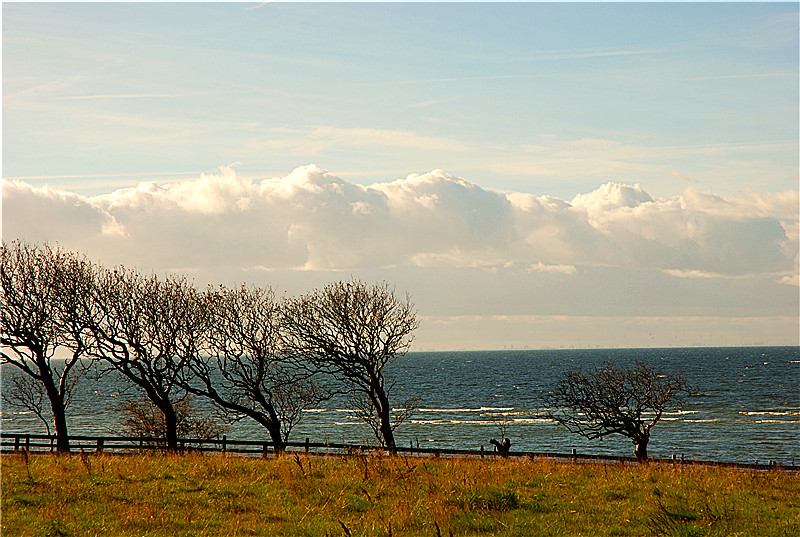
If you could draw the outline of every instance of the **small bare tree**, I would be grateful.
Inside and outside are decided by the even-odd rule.
[[[57,452],[70,452],[66,416],[71,390],[80,373],[79,362],[84,350],[81,341],[73,339],[70,331],[64,329],[64,319],[74,307],[74,298],[84,292],[85,276],[89,263],[81,257],[64,251],[57,246],[46,245],[38,246],[16,241],[8,244],[2,243],[0,270],[0,355],[3,364],[11,365],[32,381],[12,381],[11,391],[3,397],[8,403],[31,410],[47,423],[43,402],[48,402],[56,436]],[[58,348],[67,356],[62,360],[55,358]]]
[[[385,439],[382,433],[382,422],[371,399],[362,391],[352,391],[350,394],[351,405],[354,411],[356,418],[365,423],[372,431],[374,436],[380,445],[385,445]],[[415,397],[411,397],[404,402],[399,409],[392,409],[391,428],[392,432],[412,417],[419,407],[419,399]]]
[[[547,416],[588,439],[595,439],[618,433],[629,438],[634,442],[634,453],[639,462],[648,460],[647,449],[652,427],[660,421],[665,411],[680,407],[692,392],[685,378],[677,374],[665,374],[641,362],[631,369],[621,369],[608,364],[588,372],[577,370],[568,371],[553,391],[548,394],[548,406],[553,409]]]
[[[513,422],[513,420],[507,412],[495,412],[491,414],[491,420],[500,434],[500,442],[493,438],[489,442],[494,445],[497,451],[504,457],[508,456],[510,450],[511,442],[507,435],[508,428]]]
[[[292,428],[300,419],[303,410],[327,397],[327,392],[314,382],[311,374],[293,366],[282,353],[280,331],[280,306],[271,288],[248,287],[228,288],[221,286],[217,289],[209,289],[205,295],[206,305],[209,313],[208,348],[211,358],[196,355],[188,364],[192,374],[190,379],[184,382],[184,388],[191,393],[208,398],[235,418],[249,417],[266,428],[277,453],[283,452]]]
[[[122,424],[127,434],[155,438],[165,438],[167,434],[164,414],[148,398],[140,398],[125,399],[118,405],[122,415]],[[180,437],[187,437],[203,439],[213,439],[218,437],[225,432],[225,426],[218,420],[207,414],[202,413],[195,405],[190,395],[186,394],[184,397],[174,402],[173,406],[177,416],[177,432]]]
[[[312,375],[302,369],[289,367],[276,370],[270,388],[270,402],[274,408],[280,420],[282,438],[284,443],[288,441],[291,432],[295,425],[299,423],[304,411],[330,398],[331,394],[329,390],[314,379]]]
[[[9,407],[23,410],[31,413],[39,419],[45,427],[47,436],[51,434],[52,412],[48,412],[48,405],[47,394],[43,384],[36,379],[26,374],[14,374],[3,380],[2,393],[2,401]]]
[[[389,397],[392,386],[385,381],[384,368],[406,353],[410,347],[413,332],[418,326],[414,307],[409,298],[400,299],[387,284],[369,285],[357,280],[337,282],[298,298],[287,301],[284,318],[286,347],[292,354],[345,383],[346,391],[360,395],[358,399],[369,404],[358,404],[364,417],[374,410],[374,419],[379,431],[378,437],[389,450],[395,449],[391,408]]]

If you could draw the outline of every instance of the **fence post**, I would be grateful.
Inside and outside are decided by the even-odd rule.
[[[17,435],[13,438],[15,438],[14,443],[14,450],[15,452],[19,451],[20,437],[21,436]]]
[[[484,447],[482,444],[480,447],[480,458],[484,458]]]
[[[572,448],[571,452],[572,456],[572,462],[575,463],[577,459],[577,453],[576,448]]]
[[[30,447],[30,438],[29,434],[26,434],[25,437],[25,451],[29,451]]]
[[[308,454],[309,452],[309,445],[310,441],[308,437],[306,437],[305,440],[305,453]]]
[[[268,453],[268,443],[264,442],[262,448],[262,457],[265,458],[267,457]]]
[[[99,453],[103,452],[104,444],[104,439],[102,438],[98,438],[97,440],[97,444],[96,451]]]
[[[222,440],[222,451],[225,452],[226,452],[227,448],[227,436],[225,435],[223,435]]]

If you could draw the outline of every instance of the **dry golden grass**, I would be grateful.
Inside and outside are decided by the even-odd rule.
[[[576,465],[541,461],[406,458],[377,456],[338,458],[290,456],[275,460],[200,455],[66,456],[39,455],[30,457],[2,456],[2,536],[53,536],[176,535],[207,536],[262,535],[316,536],[579,535],[673,535],[677,536],[726,535],[800,536],[800,480],[797,475],[718,469],[696,469],[647,466]]]

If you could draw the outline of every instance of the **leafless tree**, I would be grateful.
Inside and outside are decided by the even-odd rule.
[[[270,385],[270,401],[280,419],[282,440],[286,443],[294,426],[300,422],[304,411],[331,397],[331,392],[317,381],[313,375],[301,369],[290,366],[276,370]]]
[[[70,448],[67,428],[66,413],[71,389],[80,373],[79,362],[85,350],[80,340],[72,339],[70,332],[64,329],[62,321],[73,306],[74,297],[83,292],[83,275],[89,263],[80,256],[66,252],[57,246],[45,245],[38,246],[19,241],[2,244],[2,262],[0,266],[0,338],[2,363],[10,365],[37,383],[38,387],[24,381],[15,384],[6,400],[39,409],[39,418],[44,416],[42,401],[36,402],[43,393],[49,403],[56,435],[57,452],[69,452]],[[62,361],[54,356],[60,348],[65,356]]]
[[[553,409],[548,416],[569,429],[589,439],[595,439],[618,433],[629,438],[634,442],[634,454],[640,462],[648,460],[647,449],[652,427],[660,421],[665,411],[680,407],[692,392],[685,378],[678,374],[665,374],[641,362],[631,369],[621,369],[608,364],[588,372],[579,369],[567,372],[554,390],[548,394],[548,406]]]
[[[92,297],[93,307],[97,310],[83,319],[83,324],[92,335],[88,350],[92,356],[105,362],[139,388],[163,415],[168,450],[178,450],[179,415],[175,405],[186,396],[179,381],[184,374],[188,362],[202,351],[208,320],[199,292],[183,277],[171,276],[161,279],[155,276],[143,276],[129,269],[119,267],[112,270],[106,269],[99,272]]]
[[[2,400],[8,407],[20,409],[31,413],[39,419],[45,427],[47,436],[51,434],[52,413],[48,408],[47,394],[43,384],[36,379],[26,374],[13,374],[3,379],[2,394]]]
[[[395,448],[392,419],[392,410],[389,400],[391,384],[387,385],[383,369],[408,351],[413,338],[412,334],[418,325],[414,308],[408,296],[404,299],[399,298],[387,284],[369,285],[357,280],[334,283],[286,303],[284,319],[287,347],[293,355],[308,361],[315,367],[334,376],[338,380],[344,382],[349,392],[366,398],[369,405],[360,405],[364,412],[371,404],[382,442],[390,451]]]
[[[248,287],[228,288],[221,286],[216,289],[209,289],[205,295],[210,321],[208,332],[210,358],[197,356],[188,363],[192,376],[183,386],[193,394],[207,397],[235,417],[249,417],[267,429],[276,452],[283,452],[292,428],[300,419],[303,410],[327,397],[327,392],[314,382],[311,374],[295,367],[287,361],[281,350],[280,323],[280,306],[271,288]]]

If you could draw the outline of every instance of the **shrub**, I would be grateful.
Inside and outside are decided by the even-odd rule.
[[[162,438],[166,437],[166,424],[164,415],[149,399],[143,398],[123,400],[118,406],[122,414],[122,425],[126,434],[145,437]],[[217,438],[225,432],[227,426],[218,419],[197,409],[191,398],[187,395],[177,401],[174,406],[177,415],[178,435],[182,437],[200,438],[204,439]]]

